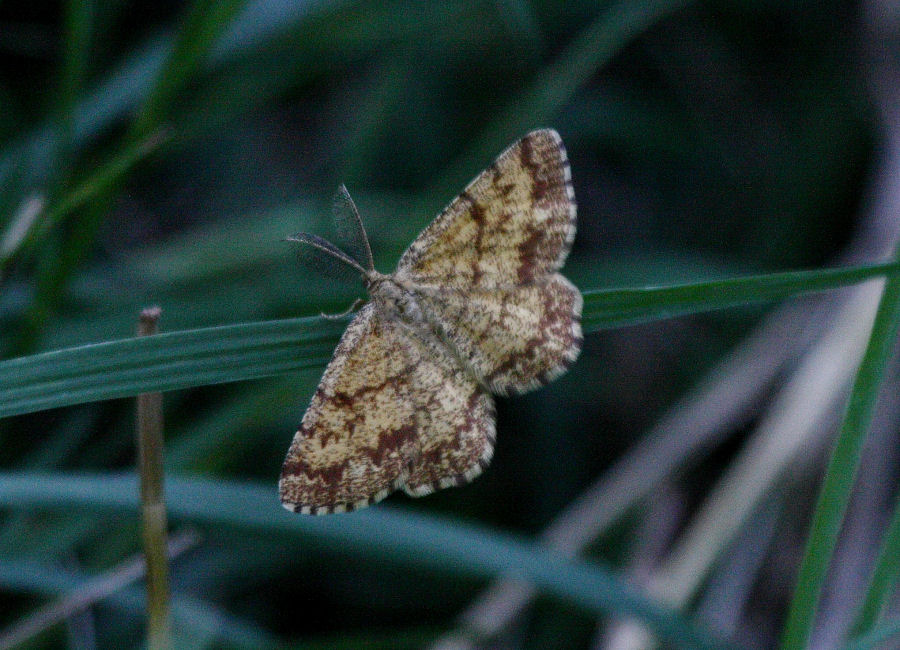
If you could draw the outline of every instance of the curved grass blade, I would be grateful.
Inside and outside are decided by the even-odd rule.
[[[37,608],[0,632],[0,648],[10,648],[19,646],[33,640],[48,629],[87,609],[95,603],[105,599],[122,590],[148,574],[144,555],[137,554],[105,572],[85,582],[70,593],[61,598]],[[173,557],[181,554],[197,543],[198,537],[189,531],[172,539],[168,547],[162,552]],[[171,647],[160,643],[155,645],[151,642],[147,646],[162,648]]]
[[[61,61],[60,80],[56,97],[57,133],[58,138],[54,173],[58,183],[68,171],[74,149],[74,114],[78,98],[82,94],[89,67],[91,47],[95,30],[95,9],[93,1],[77,0],[68,0],[64,4],[63,54]]]
[[[879,618],[884,612],[900,577],[900,501],[898,501],[891,521],[885,533],[866,596],[860,610],[858,618],[854,626],[854,631],[859,634],[863,633],[871,629]]]
[[[169,34],[155,36],[126,57],[114,71],[104,76],[73,108],[73,145],[81,146],[107,129],[147,99],[167,61],[171,59],[175,44],[175,37]],[[252,0],[235,18],[211,49],[211,63],[217,64],[236,59],[317,13],[344,4],[346,0],[335,0],[329,3],[286,3],[274,4],[265,0]],[[26,162],[25,175],[41,177],[52,161],[54,124],[47,122],[0,150],[0,186]]]
[[[163,132],[158,132],[145,140],[124,148],[100,165],[91,173],[74,187],[66,192],[46,210],[40,208],[37,216],[40,220],[33,219],[26,231],[18,239],[15,246],[0,246],[0,269],[6,266],[16,252],[33,241],[38,229],[45,232],[51,229],[68,215],[109,190],[124,178],[136,165],[162,146],[169,136]]]
[[[565,559],[535,543],[474,525],[383,507],[335,517],[310,518],[293,516],[281,507],[270,485],[172,477],[167,480],[167,499],[172,516],[217,526],[230,525],[272,533],[302,535],[356,556],[386,559],[405,565],[475,577],[510,575],[531,582],[551,594],[596,613],[613,614],[638,618],[666,641],[685,648],[724,648],[732,646],[711,636],[674,611],[650,601],[598,565]],[[44,510],[125,510],[137,513],[137,478],[131,474],[79,476],[65,474],[15,473],[0,475],[0,507],[33,508]]]
[[[889,647],[896,647],[896,645],[889,646],[884,643],[893,639],[895,644],[900,642],[900,620],[896,618],[879,625],[870,632],[849,642],[844,650],[877,650]]]
[[[278,375],[322,364],[329,359],[344,323],[313,317],[190,330],[64,349],[0,362],[0,417],[94,401],[132,396],[142,392],[164,391]],[[586,332],[650,320],[783,298],[810,291],[819,291],[856,283],[888,273],[900,273],[900,264],[888,264],[866,267],[781,273],[655,288],[585,291],[584,328]]]
[[[781,649],[792,649],[806,648],[814,625],[822,590],[836,545],[859,466],[861,450],[870,426],[885,369],[891,357],[900,323],[900,279],[891,276],[886,282],[866,350],[855,378],[841,429],[829,462],[813,516],[810,531],[781,642]]]

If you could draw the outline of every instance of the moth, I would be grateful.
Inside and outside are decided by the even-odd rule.
[[[577,359],[583,342],[580,320],[583,299],[575,286],[559,273],[575,237],[576,207],[570,170],[563,142],[553,129],[540,129],[523,136],[476,177],[407,248],[392,275],[376,272],[359,215],[345,189],[340,191],[363,237],[364,249],[359,260],[318,236],[301,232],[292,239],[316,248],[360,272],[370,299],[353,317],[339,343],[288,450],[279,482],[280,500],[288,510],[317,515],[355,510],[379,501],[398,488],[415,497],[474,480],[491,461],[495,440],[495,409],[492,395],[507,396],[536,389],[560,375]]]

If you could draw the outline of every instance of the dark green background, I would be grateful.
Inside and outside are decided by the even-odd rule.
[[[595,2],[274,2],[228,3],[127,2],[50,4],[9,1],[0,4],[0,233],[30,196],[39,195],[60,212],[20,248],[0,274],[0,351],[4,358],[130,336],[142,306],[161,305],[164,331],[342,311],[362,290],[361,283],[317,275],[282,238],[301,229],[333,238],[330,196],[345,182],[363,214],[380,271],[391,271],[400,253],[446,202],[510,143],[534,127],[556,127],[568,148],[579,207],[578,235],[565,272],[580,289],[665,283],[831,264],[851,239],[878,126],[867,98],[857,6],[838,2]],[[646,430],[662,412],[748,330],[762,310],[753,308],[591,334],[573,371],[534,395],[499,401],[497,456],[474,484],[416,501],[396,495],[389,504],[535,534]],[[201,546],[176,563],[172,584],[264,636],[329,648],[381,641],[384,647],[417,646],[450,626],[479,584],[447,573],[433,574],[285,536],[206,528]],[[273,494],[284,453],[321,373],[319,369],[290,376],[166,394],[166,433],[173,473],[270,481]],[[97,471],[132,467],[134,460],[132,401],[118,400],[12,418],[0,422],[0,463],[3,467]],[[98,517],[86,529],[70,512],[5,518],[0,524],[0,559],[100,571],[139,549],[136,517]],[[505,642],[521,647],[589,647],[596,625],[590,614],[543,598]],[[143,629],[141,612],[99,607],[94,618],[100,647],[136,643]],[[760,588],[756,642],[770,646],[780,626],[792,576]],[[186,24],[220,10],[222,31],[210,33],[210,53],[192,59],[188,44],[172,68],[160,68]],[[727,446],[680,477],[676,488],[690,510],[735,451]],[[634,521],[628,520],[592,547],[594,557],[614,565],[627,560]],[[43,601],[7,584],[0,595],[0,627]],[[650,15],[628,39],[617,33],[616,12]],[[163,143],[132,161],[135,146],[159,138]],[[48,645],[63,644],[67,632],[58,627],[43,637]],[[84,186],[92,191],[88,202],[65,204]]]

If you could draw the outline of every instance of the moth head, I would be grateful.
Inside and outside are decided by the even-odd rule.
[[[399,284],[393,276],[381,274],[377,272],[372,272],[366,275],[366,286],[373,301],[377,304],[384,315],[391,318],[396,317],[406,321],[423,321],[423,315],[414,294],[409,290]]]

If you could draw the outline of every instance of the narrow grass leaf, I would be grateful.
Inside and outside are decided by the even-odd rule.
[[[68,191],[62,194],[60,198],[39,215],[39,220],[33,220],[26,233],[20,237],[15,246],[0,246],[0,268],[6,265],[16,252],[33,241],[38,230],[46,232],[74,211],[101,196],[118,182],[139,162],[158,149],[166,141],[166,135],[161,131],[146,139],[126,147],[114,154],[106,161],[96,167],[94,171]]]
[[[164,391],[278,375],[322,364],[329,359],[345,322],[318,318],[300,318],[184,331],[69,348],[0,362],[0,417],[99,400],[132,396],[142,392]],[[587,332],[644,321],[768,300],[775,300],[810,291],[818,291],[860,282],[887,273],[900,272],[900,265],[891,264],[866,267],[783,273],[655,288],[585,291],[584,325]]]
[[[223,639],[239,647],[257,648],[270,647],[278,642],[265,631],[240,619],[232,613],[226,613],[205,601],[189,595],[176,592],[173,596],[172,606],[173,618],[181,628],[208,635],[215,639]],[[46,598],[63,597],[80,590],[97,577],[93,574],[88,574],[48,563],[17,558],[14,562],[0,562],[0,586],[5,591],[40,595]],[[104,602],[119,612],[138,618],[142,616],[147,604],[143,588],[128,587],[110,595]]]
[[[490,160],[499,148],[529,130],[538,126],[561,110],[577,91],[598,69],[607,64],[630,42],[662,19],[689,4],[691,0],[649,0],[638,3],[622,0],[603,9],[596,20],[582,31],[556,60],[542,69],[532,84],[510,102],[507,109],[483,129],[481,133],[466,150],[445,172],[435,185],[436,189],[461,187],[475,169],[481,168],[486,160]]]
[[[785,272],[656,287],[594,290],[584,292],[583,318],[586,331],[634,324],[699,312],[761,302],[781,300],[800,293],[822,291],[860,282],[881,274],[896,274],[900,268],[896,262],[863,267]]]
[[[900,579],[900,500],[894,510],[892,519],[885,533],[880,550],[865,598],[853,630],[858,634],[864,633],[872,628],[884,612]]]
[[[189,8],[182,28],[174,43],[171,54],[159,74],[153,88],[132,127],[132,136],[139,140],[144,139],[161,125],[177,96],[197,73],[205,62],[217,40],[223,35],[237,13],[245,4],[244,0],[196,0]]]
[[[862,636],[856,638],[845,646],[845,650],[882,650],[900,645],[900,619],[895,618],[879,625],[868,633]],[[893,643],[889,645],[886,642],[893,640]]]
[[[0,362],[0,416],[22,413],[89,401],[130,396],[143,392],[174,390],[191,386],[220,383],[284,373],[323,363],[331,356],[334,343],[345,324],[320,318],[295,319],[176,332],[73,348]]]
[[[891,357],[900,321],[900,279],[892,276],[886,282],[869,341],[855,379],[840,432],[829,462],[812,520],[810,536],[807,542],[781,643],[783,650],[793,650],[807,647],[815,621],[822,590],[840,531],[859,465],[860,453],[872,420],[875,405],[886,366]]]
[[[359,557],[387,559],[405,565],[475,577],[507,575],[530,581],[549,593],[599,614],[613,614],[637,618],[647,624],[658,636],[681,648],[723,648],[732,646],[711,636],[676,612],[647,599],[600,566],[581,561],[570,561],[535,543],[470,524],[383,507],[332,517],[301,517],[285,511],[278,502],[273,485],[172,477],[167,480],[167,498],[171,515],[215,526],[239,526],[263,532],[299,535]],[[137,513],[137,478],[132,475],[85,475],[14,473],[0,475],[0,507],[47,509],[124,510]]]
[[[82,93],[84,83],[87,73],[94,30],[94,0],[66,0],[64,12],[64,33],[61,71],[58,89],[58,111],[64,124],[64,148],[69,149],[72,142],[72,127],[74,123],[74,113],[78,100]]]
[[[102,78],[74,109],[73,144],[79,146],[96,137],[147,99],[167,60],[171,58],[175,40],[170,34],[151,37],[145,44],[134,49],[113,71]],[[294,3],[273,3],[269,0],[256,0],[248,4],[213,48],[212,59],[216,64],[236,59],[251,49],[257,47],[323,10],[348,4],[347,0],[340,0]],[[49,166],[53,150],[53,122],[46,122],[0,150],[0,188],[12,174],[25,171],[27,176],[38,175]],[[21,170],[22,161],[27,161],[28,170]]]

